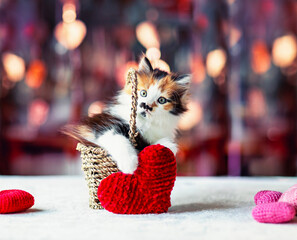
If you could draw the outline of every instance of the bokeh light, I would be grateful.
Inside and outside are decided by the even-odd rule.
[[[2,58],[3,66],[9,80],[14,81],[12,82],[17,82],[23,79],[23,78],[25,74],[25,60],[20,57],[14,54],[10,53],[3,53]]]
[[[39,60],[33,60],[29,66],[28,71],[27,70],[25,81],[28,86],[32,88],[39,88],[44,80],[46,76],[47,72],[45,63],[43,61]]]
[[[266,45],[263,41],[258,40],[253,43],[251,51],[251,64],[252,68],[255,73],[262,74],[266,72],[269,69],[271,61],[270,60],[270,55],[268,49]]]
[[[248,116],[254,118],[258,118],[263,117],[266,113],[266,108],[267,108],[264,95],[262,91],[259,89],[251,89],[248,93],[247,99],[247,103],[246,112]]]
[[[105,104],[100,101],[96,101],[91,104],[90,105],[88,109],[88,116],[91,117],[97,114],[103,113],[101,112],[103,111]]]
[[[275,40],[273,44],[272,51],[272,55],[274,64],[278,66],[283,68],[287,67],[291,65],[295,59],[297,54],[297,46],[296,39],[294,36],[290,35],[286,35],[275,39]]]
[[[150,47],[152,48],[147,49],[146,53],[146,57],[151,61],[155,61],[159,59],[160,59],[161,55],[161,53],[159,49],[154,47]]]
[[[62,22],[60,22],[56,27],[54,33],[57,40],[61,45],[70,50],[77,48],[81,43],[85,37],[87,30],[85,25],[82,21],[78,20],[74,20],[76,21],[68,23]]]
[[[154,68],[191,75],[189,110],[178,123],[182,133],[177,137],[182,146],[177,157],[178,175],[243,175],[250,176],[271,173],[265,169],[269,165],[279,169],[275,175],[296,175],[296,128],[297,66],[297,39],[295,27],[295,4],[293,0],[284,1],[272,0],[248,1],[230,0],[220,1],[216,4],[211,1],[170,0],[126,1],[87,1],[69,0],[47,1],[18,1],[0,0],[1,19],[0,24],[0,69],[2,142],[17,152],[7,153],[7,162],[17,165],[19,159],[31,159],[28,168],[32,168],[31,174],[47,167],[54,157],[58,162],[79,162],[74,144],[58,132],[66,123],[75,123],[86,117],[105,111],[105,104],[111,101],[122,88],[129,93],[130,89],[126,84],[127,73],[130,68],[138,69],[138,60],[145,55]],[[0,173],[18,174],[6,168],[5,164],[0,164]],[[45,167],[40,168],[35,166],[36,159],[41,159]],[[61,166],[55,165],[57,174]],[[69,151],[74,159],[69,161]],[[30,148],[26,147],[30,140]]]
[[[63,6],[63,11],[62,18],[65,23],[70,23],[75,21],[76,17],[76,9],[75,4],[71,3],[65,3]]]
[[[159,50],[160,46],[160,42],[158,32],[154,24],[150,22],[146,21],[147,22],[143,22],[137,25],[136,30],[136,36],[138,40],[144,47],[148,49],[152,47],[158,48]]]
[[[190,101],[187,106],[188,108],[188,110],[181,118],[178,126],[180,130],[185,130],[183,131],[189,130],[199,123],[201,120],[203,116],[203,111],[201,106],[198,102],[194,101]]]
[[[45,123],[48,117],[49,107],[48,103],[41,99],[34,99],[29,106],[28,119],[29,126],[38,127]]]
[[[210,23],[209,20],[205,14],[199,14],[195,19],[195,21],[198,27],[203,30],[207,29],[207,27],[208,27]]]
[[[197,83],[201,83],[205,78],[205,66],[203,62],[202,56],[200,55],[198,56],[192,56],[191,59],[190,65],[192,74],[193,76],[193,82]]]
[[[222,49],[215,49],[217,50],[210,51],[207,56],[206,61],[206,67],[208,75],[214,78],[219,76],[225,66],[227,59],[227,57],[225,51]]]
[[[118,83],[120,87],[124,87],[126,83],[126,77],[130,68],[134,68],[136,71],[138,68],[138,63],[135,61],[130,61],[126,63],[121,65],[117,70],[115,74],[116,74],[116,78],[117,82]]]
[[[229,43],[231,47],[235,46],[238,42],[242,35],[241,31],[236,27],[232,25],[231,24],[230,28]]]

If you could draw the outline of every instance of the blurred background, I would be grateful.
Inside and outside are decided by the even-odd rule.
[[[84,116],[101,112],[105,101],[111,99],[124,84],[127,70],[131,67],[137,67],[137,61],[143,52],[154,62],[154,66],[164,70],[193,74],[189,110],[179,124],[181,134],[179,138],[180,148],[177,158],[179,175],[208,176],[226,175],[243,176],[275,175],[296,176],[297,164],[297,120],[297,1],[293,0],[145,0],[7,0],[0,0],[0,105],[0,174],[31,175],[54,174],[81,174],[79,153],[75,150],[76,142],[59,133],[59,129],[68,122],[77,121]]]

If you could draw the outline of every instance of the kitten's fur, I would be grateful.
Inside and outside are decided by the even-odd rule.
[[[160,144],[170,149],[175,155],[177,151],[177,146],[174,140],[177,126],[180,115],[186,111],[186,103],[190,80],[190,76],[164,72],[158,69],[153,69],[148,59],[144,56],[139,63],[139,68],[137,72],[138,82],[138,100],[136,124],[139,134],[137,138],[137,148],[133,147],[128,138],[129,123],[131,108],[131,84],[127,83],[123,90],[119,92],[114,104],[110,104],[103,113],[87,118],[78,125],[69,125],[65,127],[64,132],[84,143],[91,143],[100,146],[106,150],[117,163],[120,170],[125,173],[132,173],[136,170],[138,163],[137,153],[145,147],[154,144]],[[159,100],[160,96],[166,99],[164,104],[164,99]]]

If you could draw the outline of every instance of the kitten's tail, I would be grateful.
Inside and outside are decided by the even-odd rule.
[[[91,142],[92,141],[90,140],[94,138],[94,134],[92,130],[89,126],[85,125],[75,124],[67,124],[66,126],[62,127],[60,131],[61,133],[69,136],[75,139],[81,143],[85,145],[97,146],[95,143]]]

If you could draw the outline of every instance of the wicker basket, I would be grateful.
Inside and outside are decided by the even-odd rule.
[[[100,147],[88,146],[78,143],[77,147],[76,149],[81,152],[82,165],[82,169],[85,175],[85,179],[87,183],[89,190],[89,207],[93,209],[103,209],[97,196],[97,190],[101,180],[105,178],[110,175],[119,171],[116,164],[108,153],[104,149]],[[136,141],[135,139],[138,133],[136,131],[136,121],[137,99],[137,80],[136,73],[134,69],[130,69],[127,76],[127,84],[132,83],[132,97],[131,108],[129,138],[132,144],[136,147]]]

